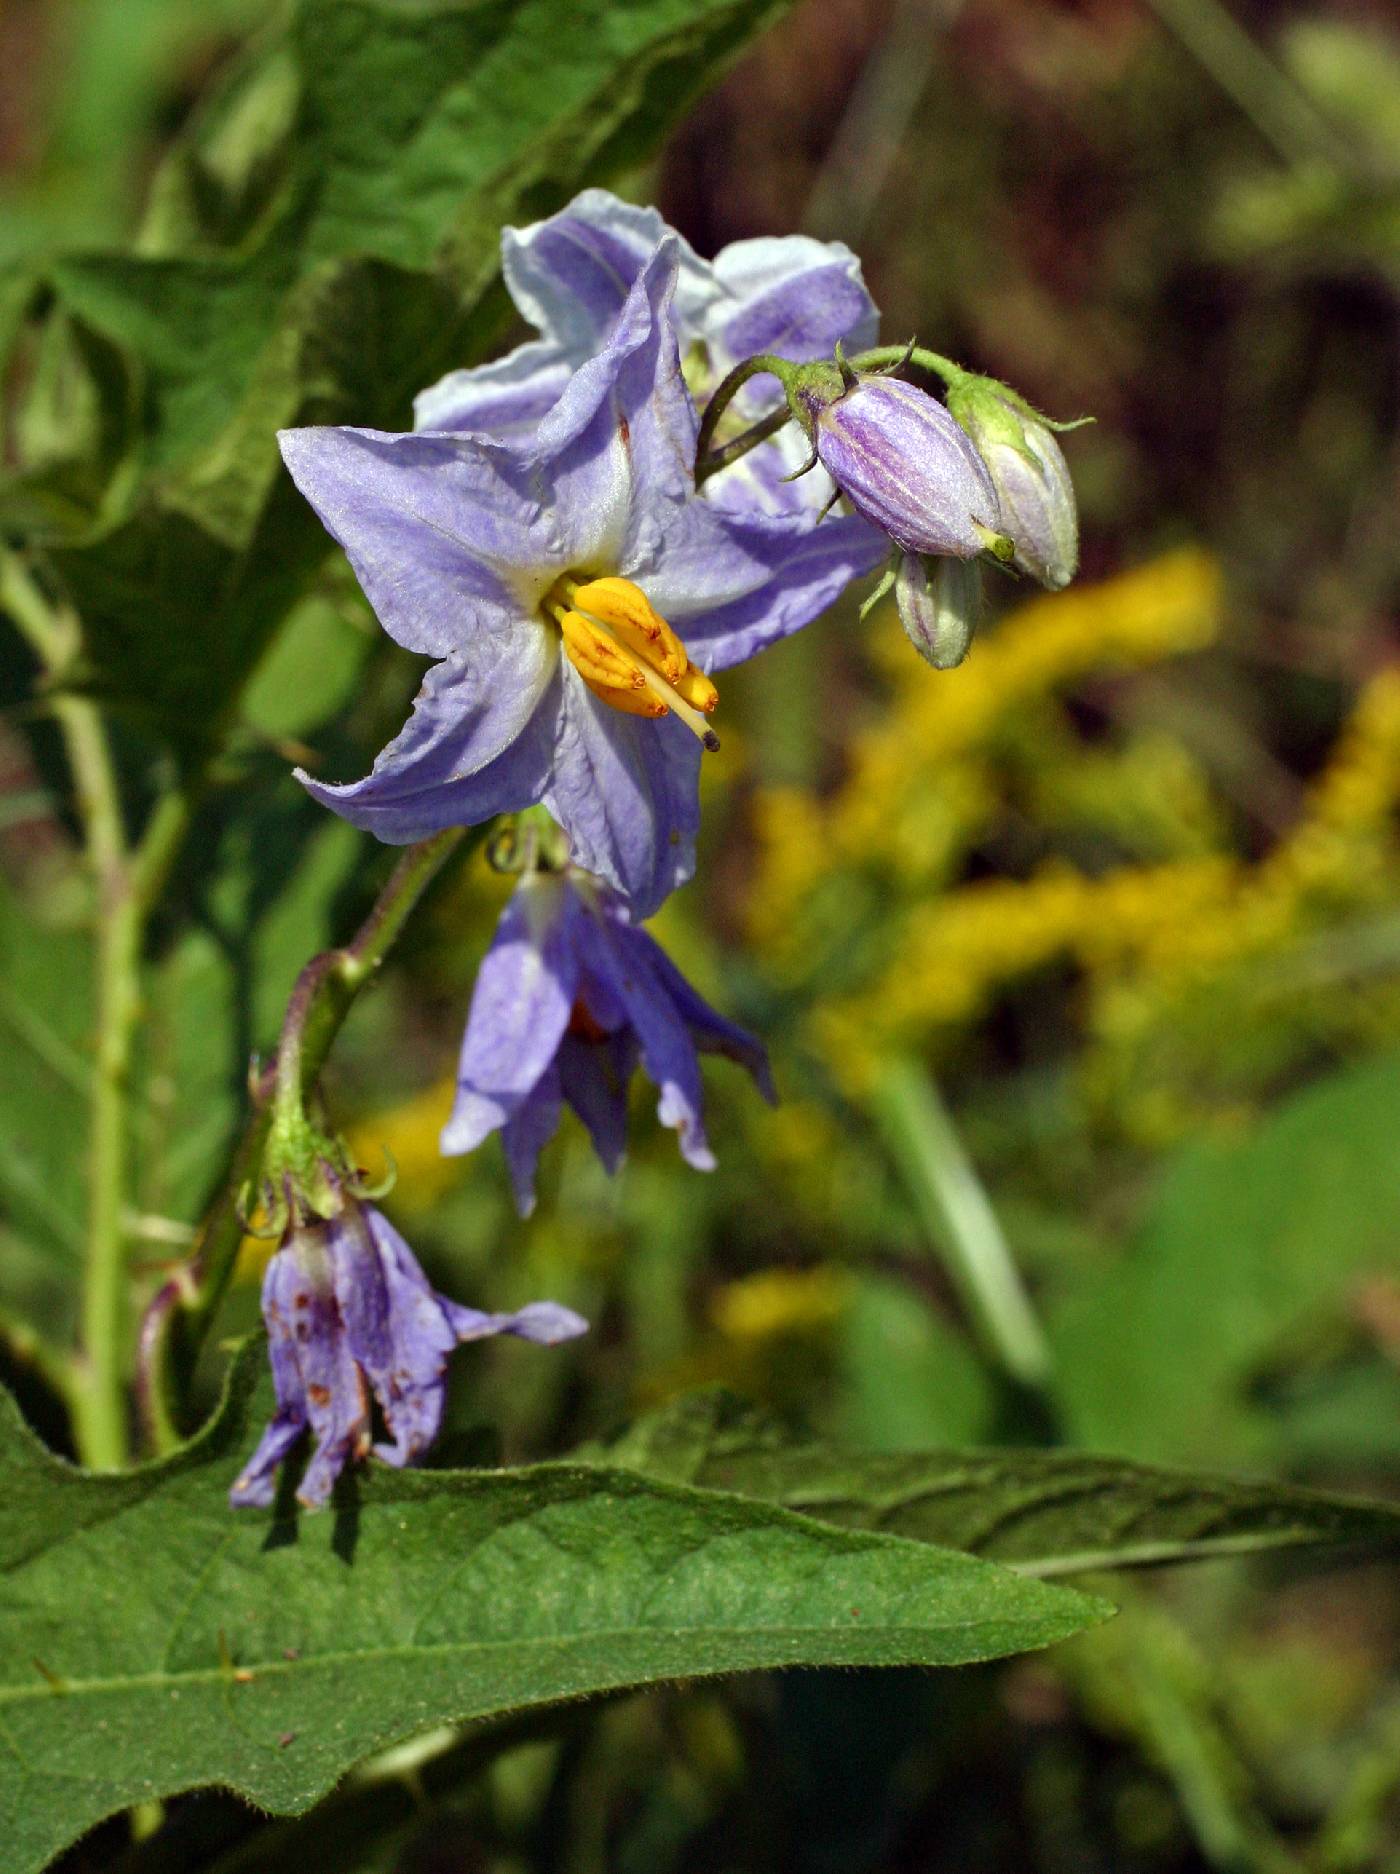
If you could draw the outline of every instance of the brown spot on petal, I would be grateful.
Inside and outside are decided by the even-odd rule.
[[[312,1404],[322,1408],[329,1405],[331,1397],[329,1389],[322,1385],[313,1383],[307,1386],[307,1395]]]

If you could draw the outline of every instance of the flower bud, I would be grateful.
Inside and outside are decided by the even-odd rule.
[[[927,558],[908,553],[901,555],[894,585],[897,609],[908,638],[920,655],[937,670],[952,669],[964,659],[980,616],[982,597],[982,574],[976,564],[950,557]]]
[[[973,557],[987,550],[1009,559],[1012,547],[999,534],[1000,510],[993,481],[975,448],[941,403],[912,384],[890,377],[841,373],[831,366],[811,366],[795,374],[790,399],[811,440],[815,455],[859,514],[884,531],[905,553]]]
[[[1065,587],[1074,576],[1078,562],[1078,517],[1073,487],[1065,458],[1049,427],[1009,388],[993,380],[969,375],[956,382],[949,390],[948,407],[985,462],[998,493],[1003,523],[1015,542],[1014,565],[1052,591]]]

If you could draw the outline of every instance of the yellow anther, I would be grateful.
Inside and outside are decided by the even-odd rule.
[[[608,690],[639,691],[645,690],[645,679],[636,659],[608,632],[578,610],[557,608],[555,613],[569,657],[586,681]]]
[[[685,647],[667,621],[658,614],[640,588],[625,578],[609,576],[583,581],[567,576],[559,579],[544,600],[543,610],[561,631],[565,652],[591,692],[610,706],[629,714],[655,718],[674,712],[710,750],[718,748],[718,739],[703,720],[718,704],[718,692],[708,677],[691,665]]]
[[[718,691],[709,677],[693,666],[689,666],[675,682],[674,687],[681,698],[695,708],[706,714],[713,712],[719,701]]]
[[[570,595],[570,604],[611,628],[623,645],[674,685],[685,672],[689,661],[686,651],[670,625],[654,609],[643,591],[632,582],[616,576],[591,580],[575,587]]]

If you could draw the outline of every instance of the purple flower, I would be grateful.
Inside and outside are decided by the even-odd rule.
[[[703,1128],[699,1051],[720,1052],[746,1066],[766,1099],[775,1099],[765,1050],[748,1032],[724,1020],[692,989],[652,937],[632,924],[627,907],[601,883],[573,874],[535,874],[524,879],[507,905],[476,982],[460,1059],[456,1103],[441,1140],[444,1154],[465,1153],[499,1128],[518,1206],[524,1216],[533,1209],[535,1168],[540,1150],[556,1130],[564,1102],[575,1108],[608,1172],[616,1172],[626,1151],[628,1085],[638,1060],[659,1091],[658,1117],[678,1132],[681,1152],[690,1165],[707,1171],[715,1165]]]
[[[552,1302],[533,1303],[509,1315],[480,1313],[435,1292],[405,1242],[374,1206],[351,1201],[330,1221],[315,1219],[291,1230],[269,1263],[261,1293],[278,1410],[229,1496],[234,1507],[264,1507],[274,1500],[274,1472],[309,1425],[316,1446],[297,1495],[308,1508],[323,1505],[345,1464],[362,1459],[371,1448],[369,1394],[374,1392],[392,1443],[373,1445],[374,1453],[397,1467],[414,1463],[437,1435],[444,1406],[446,1358],[457,1343],[507,1332],[548,1346],[584,1333],[588,1324],[570,1310]]]
[[[638,271],[600,348],[581,361],[536,429],[508,438],[326,427],[283,432],[283,455],[295,481],[347,554],[386,631],[404,647],[434,658],[409,722],[363,780],[337,787],[300,775],[314,797],[385,841],[397,844],[542,802],[566,831],[575,861],[615,885],[644,916],[693,870],[700,751],[716,696],[708,678],[807,623],[878,559],[880,542],[860,521],[728,510],[695,495],[691,468],[698,426],[668,317],[678,269],[678,244],[668,236]]]
[[[506,284],[517,309],[541,334],[497,362],[453,372],[415,399],[416,430],[522,432],[548,414],[579,367],[603,344],[636,278],[663,242],[674,242],[679,272],[671,314],[689,387],[702,401],[735,364],[754,353],[777,352],[800,363],[830,356],[839,341],[855,352],[876,343],[879,316],[862,280],[859,259],[844,245],[799,235],[732,242],[711,261],[702,260],[653,208],[632,206],[603,190],[589,189],[548,220],[502,233],[502,264]],[[706,496],[725,506],[810,514],[823,508],[832,491],[824,476],[783,481],[804,459],[800,438],[792,428],[708,482]],[[736,402],[733,427],[742,428],[777,402],[772,382],[745,387]]]
[[[996,544],[1001,516],[997,494],[987,467],[966,434],[944,406],[918,387],[893,377],[866,376],[838,394],[816,393],[806,400],[805,418],[817,457],[855,509],[907,553],[972,558]]]

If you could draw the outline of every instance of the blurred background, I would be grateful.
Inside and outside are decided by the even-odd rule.
[[[892,341],[911,336],[1012,383],[1054,417],[1096,419],[1064,439],[1084,517],[1081,579],[1055,597],[1004,581],[967,665],[932,674],[883,611],[859,626],[854,602],[728,679],[697,880],[657,919],[657,934],[715,1003],[768,1040],[784,1103],[771,1113],[723,1061],[707,1072],[718,1173],[691,1177],[639,1091],[630,1165],[610,1184],[571,1119],[544,1159],[537,1216],[515,1221],[494,1141],[464,1163],[435,1152],[472,975],[509,884],[473,867],[440,890],[337,1056],[334,1091],[371,1165],[387,1143],[400,1167],[394,1215],[444,1286],[484,1306],[555,1293],[596,1323],[568,1361],[494,1345],[463,1368],[439,1462],[480,1453],[489,1421],[507,1457],[561,1450],[691,1386],[721,1383],[838,1441],[883,1449],[1044,1441],[1393,1495],[1400,1486],[1400,52],[1391,6],[1198,0],[805,0],[701,103],[631,193],[656,202],[699,249],[797,228],[856,248]],[[374,1866],[407,1870],[1032,1869],[1041,1874],[1400,1869],[1400,1600],[1393,1568],[1334,1559],[1215,1563],[1114,1585],[1125,1616],[1051,1656],[954,1674],[796,1675],[621,1701],[504,1755],[428,1833],[408,1822]],[[0,13],[0,256],[128,236],[156,159],[207,81],[271,12],[262,0],[8,0]],[[401,722],[419,670],[384,642],[342,566],[298,610],[247,697],[239,787],[222,833],[269,853],[309,849],[347,927],[375,883],[357,838],[297,797],[290,760],[352,776]],[[69,837],[39,806],[22,722],[0,719],[0,851],[32,876]],[[268,1005],[247,1014],[249,1041],[265,1037],[302,955],[273,931],[262,951]],[[250,1242],[227,1332],[253,1323],[260,1249]],[[272,1866],[287,1829],[256,1832],[242,1866]]]

